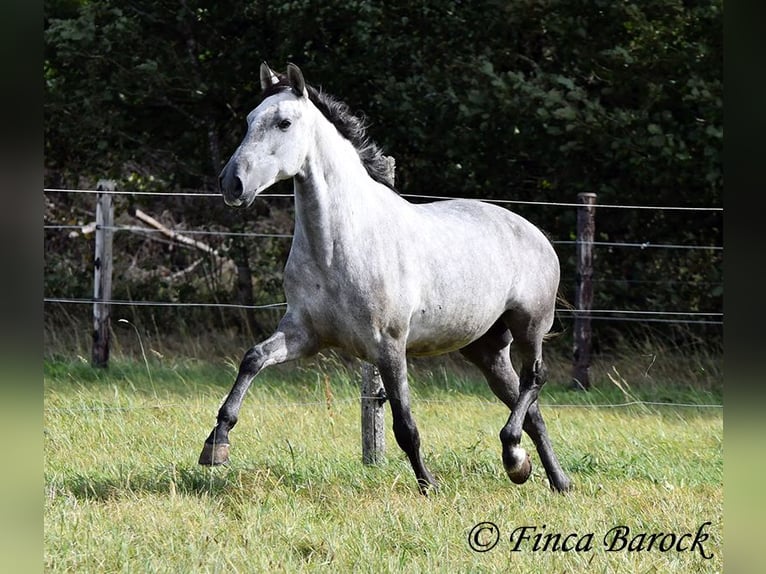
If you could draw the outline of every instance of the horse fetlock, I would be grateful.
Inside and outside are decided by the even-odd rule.
[[[508,448],[517,447],[521,441],[521,435],[522,429],[520,428],[514,431],[511,425],[507,425],[502,428],[499,434],[499,437],[504,449]]]
[[[232,414],[222,409],[218,412],[217,419],[217,423],[215,428],[209,439],[210,442],[214,442],[214,433],[220,438],[227,439],[228,433],[237,423],[238,419],[236,415]],[[227,440],[223,440],[220,442],[227,442]]]

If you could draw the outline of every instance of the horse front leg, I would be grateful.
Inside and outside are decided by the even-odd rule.
[[[266,367],[313,354],[316,350],[313,343],[314,339],[302,325],[288,316],[285,316],[274,334],[264,341],[248,350],[241,361],[236,380],[218,412],[217,423],[206,440],[198,461],[200,465],[219,465],[227,462],[229,458],[229,433],[236,424],[244,396],[257,374]]]
[[[398,445],[407,456],[415,474],[421,494],[428,496],[429,491],[438,489],[437,483],[424,464],[420,450],[420,436],[415,420],[411,412],[407,374],[406,357],[404,349],[395,350],[390,347],[382,352],[377,365],[391,410],[393,422],[393,429]]]
[[[571,488],[572,484],[571,480],[566,474],[562,468],[554,451],[537,401],[529,405],[523,428],[532,439],[535,444],[543,464],[549,483],[551,489],[560,492],[566,492]]]

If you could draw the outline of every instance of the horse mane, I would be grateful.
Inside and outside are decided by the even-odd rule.
[[[393,159],[385,155],[383,151],[368,135],[364,117],[354,114],[346,103],[325,92],[306,84],[309,99],[336,128],[341,135],[351,143],[357,152],[368,174],[372,179],[398,193],[394,186]],[[261,96],[262,100],[276,93],[293,88],[285,75],[278,74],[279,81],[265,90]]]

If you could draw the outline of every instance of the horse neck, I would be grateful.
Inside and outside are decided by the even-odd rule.
[[[321,117],[315,124],[316,136],[300,174],[294,178],[295,200],[295,237],[293,248],[305,248],[310,250],[315,260],[324,262],[328,266],[332,263],[336,249],[344,245],[352,245],[354,237],[359,233],[369,204],[377,192],[376,187],[382,187],[369,176],[352,144],[338,133],[335,127]]]

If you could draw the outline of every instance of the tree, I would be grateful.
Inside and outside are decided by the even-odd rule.
[[[640,2],[533,0],[459,2],[450,6],[434,0],[379,3],[368,0],[313,2],[298,0],[279,2],[117,1],[59,0],[45,3],[45,158],[48,177],[76,184],[78,176],[112,177],[133,188],[212,189],[221,167],[244,133],[245,117],[258,100],[258,68],[262,59],[279,69],[291,60],[302,67],[308,81],[338,96],[367,117],[370,133],[397,162],[397,183],[404,193],[572,203],[578,191],[595,191],[603,204],[711,206],[722,205],[722,0],[644,0]],[[598,249],[598,268],[605,270],[599,303],[604,306],[712,311],[722,308],[721,251],[642,250]],[[721,214],[632,210],[600,210],[596,218],[599,241],[722,245]],[[516,209],[557,238],[573,238],[574,210],[520,206]],[[184,205],[184,217],[192,226],[213,220],[243,229],[249,224],[244,214]],[[677,283],[662,283],[636,297],[636,282],[670,278]],[[573,279],[572,252],[561,248],[565,278]],[[233,246],[247,268],[254,255],[242,244]]]

